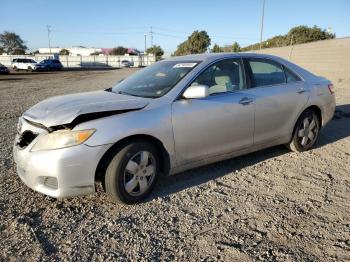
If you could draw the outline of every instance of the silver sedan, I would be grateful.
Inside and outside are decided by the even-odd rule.
[[[65,197],[93,193],[96,181],[102,181],[105,190],[113,199],[129,204],[138,202],[148,196],[160,175],[175,174],[188,169],[241,155],[275,145],[284,144],[293,151],[301,152],[310,149],[315,143],[321,128],[328,123],[334,114],[335,102],[333,85],[326,79],[315,75],[288,61],[274,56],[241,53],[237,54],[206,54],[178,57],[158,62],[138,72],[106,90],[54,97],[43,101],[29,109],[20,117],[13,150],[19,176],[30,188],[53,197]]]

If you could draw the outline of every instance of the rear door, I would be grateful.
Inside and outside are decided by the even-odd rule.
[[[307,102],[309,97],[309,90],[305,82],[298,76],[289,69],[278,63],[269,59],[250,58],[245,60],[245,64],[247,69],[250,81],[250,88],[249,92],[256,97],[255,106],[255,119],[254,144],[260,144],[271,141],[276,139],[288,137],[292,132],[295,122],[301,111]]]

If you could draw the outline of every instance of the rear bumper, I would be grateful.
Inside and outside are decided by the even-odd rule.
[[[17,168],[18,175],[25,184],[32,189],[41,193],[57,198],[89,194],[95,192],[95,172],[100,159],[108,149],[110,145],[91,147],[84,145],[80,145],[68,148],[34,152],[30,152],[29,149],[21,149],[14,144],[13,153]]]
[[[333,101],[324,106],[323,105],[322,112],[322,126],[324,126],[330,122],[334,115],[336,104],[335,99],[333,99]]]

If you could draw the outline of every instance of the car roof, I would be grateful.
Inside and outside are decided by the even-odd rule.
[[[248,58],[264,58],[275,59],[279,59],[281,58],[271,55],[262,54],[254,53],[205,53],[201,54],[189,55],[182,56],[172,57],[166,60],[183,61],[208,61],[208,62],[223,58],[243,58],[241,57]]]

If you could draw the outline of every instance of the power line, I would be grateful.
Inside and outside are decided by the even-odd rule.
[[[154,32],[152,30],[152,25],[150,28],[150,32],[149,33],[151,37],[151,47],[153,47],[153,36]]]
[[[165,33],[166,34],[161,33],[157,33],[157,34],[166,36],[177,37],[181,37],[184,35],[188,36],[192,34],[192,32],[179,31],[166,28],[162,27],[152,27],[156,29],[156,31],[171,32],[178,33],[182,34],[182,36],[171,34],[172,35]],[[213,38],[219,38],[226,39],[224,38],[231,39],[235,39],[252,40],[257,40],[260,38],[244,37],[237,37],[233,36],[213,35],[209,34],[210,37]]]
[[[93,34],[110,35],[137,35],[142,34],[144,33],[140,31],[138,32],[110,32],[92,31],[75,31],[57,30],[53,30],[51,31],[60,33],[83,34]]]
[[[150,31],[146,34],[150,36],[150,42],[151,46],[153,46],[154,38],[155,35],[180,39],[185,40],[191,33],[182,32],[173,30],[168,30],[164,28],[160,28],[152,26],[151,25]],[[51,32],[70,34],[86,34],[109,35],[136,35],[145,34],[144,32],[138,31],[118,31],[120,32],[114,31],[108,31],[110,32],[104,31],[81,31],[55,30],[51,30]],[[225,36],[223,35],[211,35],[209,34],[210,37],[215,39],[248,40],[258,40],[258,38],[246,37]],[[166,33],[166,31],[173,32],[178,32],[178,34],[172,34]],[[158,29],[156,30],[154,32],[154,29]]]
[[[183,39],[184,37],[185,36],[174,35],[161,33],[155,32],[152,33],[156,35],[168,37],[179,38]]]

